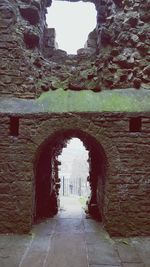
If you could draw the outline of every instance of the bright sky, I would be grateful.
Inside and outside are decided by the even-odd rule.
[[[50,8],[48,8],[47,21],[48,27],[51,28],[55,28],[56,30],[56,40],[60,49],[67,51],[68,54],[76,54],[77,49],[83,48],[87,40],[88,35],[96,26],[96,12],[95,5],[92,3],[85,3],[81,1],[77,2],[61,1],[57,0],[53,0]]]

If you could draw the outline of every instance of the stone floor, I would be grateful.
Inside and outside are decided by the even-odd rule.
[[[34,226],[30,235],[0,235],[0,267],[150,267],[150,237],[144,238],[136,237],[138,238],[120,239],[111,239],[107,233],[99,223],[89,218],[86,218],[77,198],[63,198],[63,206],[58,215],[53,218]]]

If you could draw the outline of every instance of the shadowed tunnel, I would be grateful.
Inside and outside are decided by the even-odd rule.
[[[58,212],[58,200],[59,196],[60,180],[58,176],[58,169],[59,163],[57,159],[61,153],[63,148],[66,147],[68,140],[73,138],[77,138],[81,140],[85,148],[89,153],[89,176],[88,178],[91,192],[88,201],[88,212],[94,217],[103,220],[103,207],[105,186],[106,172],[106,166],[107,162],[105,153],[102,146],[98,142],[94,137],[80,130],[76,129],[72,129],[70,130],[60,131],[53,134],[46,140],[41,144],[38,150],[34,166],[35,176],[35,180],[34,221],[50,217],[54,215]]]

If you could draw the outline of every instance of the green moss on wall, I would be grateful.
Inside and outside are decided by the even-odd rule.
[[[97,93],[90,91],[78,91],[78,92],[67,90],[69,91],[65,91],[61,88],[55,91],[50,91],[42,94],[36,101],[41,107],[42,111],[53,112],[99,112],[106,111],[135,112],[150,111],[150,92],[147,90],[140,90],[138,91],[134,89],[122,90],[104,91]]]

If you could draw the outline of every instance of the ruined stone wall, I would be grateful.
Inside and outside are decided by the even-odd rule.
[[[42,49],[43,44],[43,40],[44,30],[46,26],[45,16],[46,10],[46,6],[51,2],[46,0],[21,0],[15,1],[4,0],[0,2],[0,56],[1,60],[0,77],[0,95],[8,95],[26,98],[33,98],[36,94],[36,81],[40,75],[36,68],[36,63],[34,64],[36,58],[39,54]]]
[[[150,33],[149,29],[150,15],[148,10],[150,9],[150,4],[149,0],[112,0],[102,1],[96,1],[96,6],[98,11],[97,26],[98,39],[99,53],[97,61],[97,65],[99,70],[99,76],[103,87],[114,88],[123,88],[132,86],[138,89],[139,87],[150,88],[150,82],[149,78],[150,70],[149,66],[150,58]]]
[[[76,56],[67,55],[65,51],[54,50],[54,54],[46,54],[44,50],[49,48],[49,44],[55,44],[54,35],[48,34],[45,21],[46,7],[51,4],[51,0],[2,0],[0,4],[0,96],[13,96],[21,98],[35,98],[43,92],[62,88],[66,90],[92,90],[96,92],[107,89],[134,87],[138,89],[143,88],[150,89],[149,78],[150,71],[149,64],[149,42],[150,38],[149,31],[149,10],[150,4],[149,0],[93,0],[97,10],[97,25],[92,34],[97,46],[96,53],[91,53],[89,47],[81,49]],[[0,119],[0,231],[7,232],[26,232],[31,228],[34,210],[34,162],[38,148],[43,141],[57,130],[76,128],[87,132],[96,138],[104,148],[108,161],[107,179],[105,188],[104,215],[105,226],[111,234],[133,235],[150,233],[149,222],[150,207],[149,203],[150,183],[150,166],[149,162],[150,152],[150,116],[145,114],[136,114],[134,115],[142,118],[142,130],[138,132],[129,132],[129,118],[135,114],[88,114],[47,114],[15,115],[20,117],[19,137],[10,135],[10,121],[9,114],[3,114]],[[87,45],[91,42],[89,38]]]
[[[141,87],[149,89],[150,85],[149,76],[150,72],[149,63],[149,46],[150,42],[149,29],[149,11],[150,5],[149,0],[124,0],[120,1],[114,0],[93,0],[97,10],[97,24],[96,29],[97,37],[97,54],[90,53],[89,49],[83,48],[77,56],[67,56],[66,52],[54,49],[54,54],[46,54],[52,43],[54,44],[54,35],[48,35],[49,30],[46,29],[46,21],[45,17],[46,11],[46,7],[51,4],[51,0],[19,0],[15,1],[3,0],[0,4],[0,56],[1,60],[0,79],[0,94],[25,98],[33,98],[45,91],[51,90],[55,90],[61,87],[65,90],[88,90],[99,91],[107,89],[135,87],[137,89]],[[44,55],[49,57],[44,59]]]
[[[34,203],[34,187],[35,159],[37,158],[41,144],[50,136],[57,131],[72,129],[79,129],[93,136],[102,146],[105,152],[108,162],[105,188],[104,211],[104,225],[109,232],[114,235],[122,235],[126,236],[133,235],[145,235],[150,234],[150,228],[149,224],[150,218],[150,203],[149,199],[150,189],[150,166],[149,162],[150,154],[150,115],[145,113],[138,114],[104,113],[99,114],[95,113],[87,114],[69,113],[71,114],[47,114],[15,115],[20,117],[19,122],[19,137],[10,136],[10,123],[9,114],[5,114],[0,117],[0,178],[0,232],[29,232],[33,221]],[[129,125],[130,117],[141,117],[142,119],[142,129],[134,133],[129,131]]]

